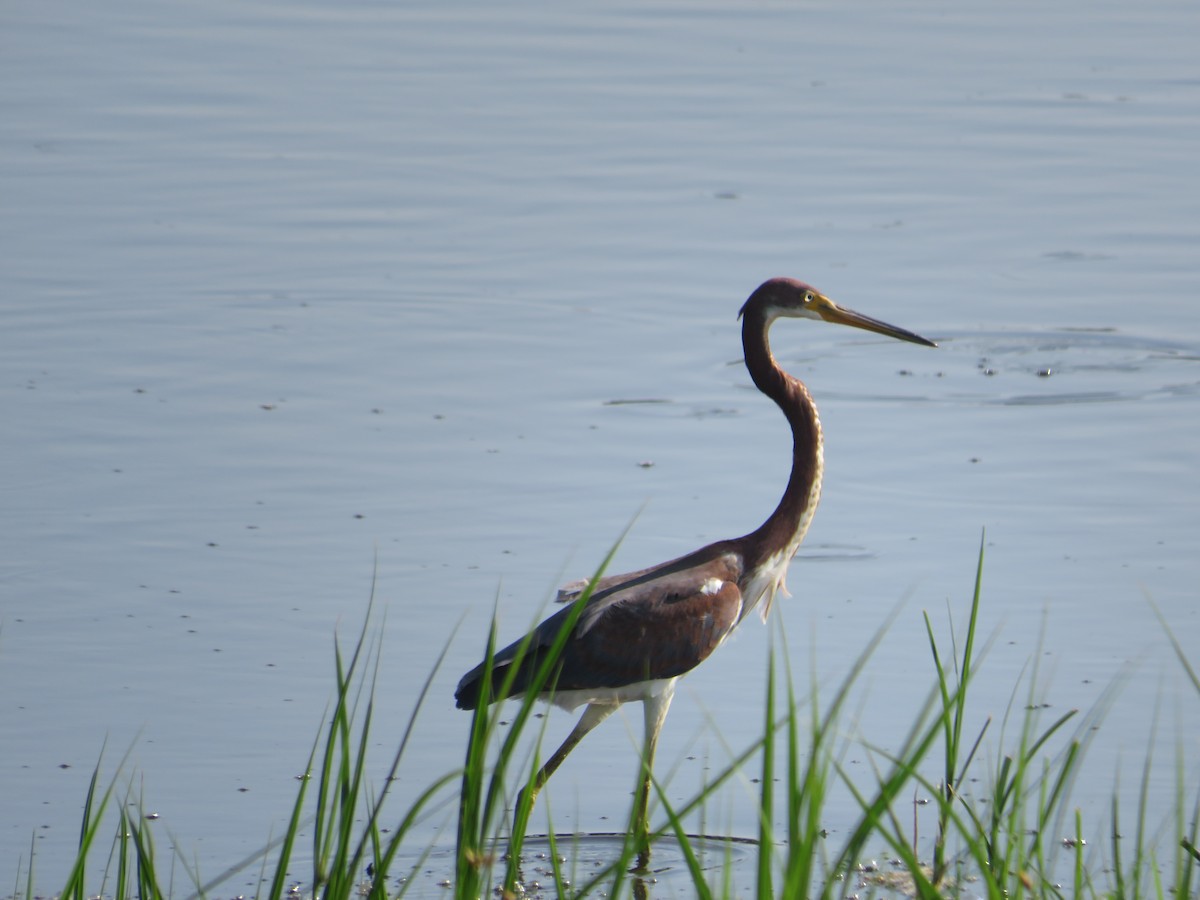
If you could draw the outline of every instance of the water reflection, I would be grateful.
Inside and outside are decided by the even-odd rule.
[[[576,891],[594,888],[603,891],[616,880],[629,885],[635,897],[696,896],[695,879],[687,853],[693,854],[699,871],[705,873],[707,881],[729,882],[732,886],[746,888],[755,882],[757,860],[757,840],[710,835],[687,835],[687,852],[673,836],[665,836],[654,842],[649,868],[639,871],[626,871],[620,862],[629,858],[630,840],[626,834],[597,832],[582,834],[563,834],[554,836],[538,835],[527,837],[518,869],[525,896],[556,896],[556,886],[560,877],[564,886]]]

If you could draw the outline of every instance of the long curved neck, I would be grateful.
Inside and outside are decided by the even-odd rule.
[[[822,430],[815,405],[805,385],[778,366],[771,353],[767,337],[771,322],[762,306],[752,305],[744,310],[742,334],[746,366],[755,385],[778,405],[788,421],[793,437],[792,466],[789,481],[777,508],[758,529],[744,537],[747,571],[753,571],[764,565],[785,565],[795,553],[807,530],[819,501],[823,468],[823,445]]]

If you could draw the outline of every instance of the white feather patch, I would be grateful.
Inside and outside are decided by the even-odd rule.
[[[669,691],[673,691],[677,677],[644,681],[615,688],[597,688],[559,691],[550,696],[543,695],[539,698],[569,712],[585,704],[596,704],[616,706],[629,702],[642,701],[651,701]]]

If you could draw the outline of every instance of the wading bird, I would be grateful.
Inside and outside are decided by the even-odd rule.
[[[523,790],[531,803],[543,785],[585,735],[627,701],[644,703],[645,742],[633,821],[640,868],[649,861],[648,805],[655,748],[678,678],[705,660],[756,606],[765,622],[775,592],[783,590],[786,571],[808,528],[820,497],[823,463],[822,432],[816,408],[805,385],[780,367],[769,350],[768,329],[777,318],[805,318],[846,325],[926,346],[937,345],[913,333],[838,306],[814,288],[797,280],[777,278],[763,283],[740,310],[745,364],[756,387],[779,406],[791,427],[793,442],[791,477],[776,509],[758,529],[741,537],[718,541],[677,559],[636,572],[599,578],[581,610],[569,606],[542,622],[531,634],[494,654],[489,673],[484,662],[463,676],[456,690],[457,707],[468,710],[503,698],[524,694],[563,628],[572,628],[541,697],[567,710],[586,707],[574,729]],[[582,582],[560,590],[558,600],[567,603],[581,598]],[[490,696],[482,697],[484,683],[490,684]]]

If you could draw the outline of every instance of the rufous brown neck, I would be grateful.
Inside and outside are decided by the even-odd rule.
[[[743,310],[743,342],[746,366],[755,385],[778,405],[788,422],[793,435],[793,459],[789,481],[776,509],[758,529],[742,538],[747,573],[767,564],[777,565],[791,559],[804,536],[819,501],[823,467],[823,442],[821,426],[815,405],[805,385],[782,369],[772,355],[766,334],[773,320],[763,305],[751,303]]]

